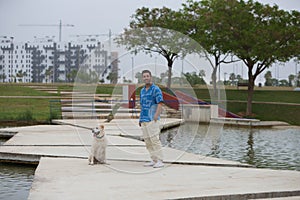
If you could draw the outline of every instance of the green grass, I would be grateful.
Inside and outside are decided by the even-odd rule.
[[[267,104],[259,104],[255,103],[253,104],[252,105],[252,111],[254,114],[254,118],[259,119],[263,121],[281,121],[286,122],[292,125],[300,125],[300,106],[296,106]],[[234,113],[238,114],[242,112],[244,113],[246,110],[246,103],[229,103],[231,102],[227,103],[227,110],[228,110]]]
[[[253,108],[254,118],[271,121],[283,121],[295,125],[300,125],[300,106],[291,105],[267,104],[259,103],[260,102],[270,102],[293,103],[300,104],[300,92],[283,90],[260,90],[262,89],[254,91],[253,101],[258,102],[258,103],[253,103]],[[28,121],[44,121],[46,122],[50,120],[50,99],[46,98],[45,99],[31,98],[0,98],[0,123],[5,120]],[[0,97],[3,96],[53,96],[56,94],[50,94],[46,92],[34,90],[34,89],[27,87],[29,85],[7,84],[0,84]],[[237,114],[246,112],[247,90],[241,90],[231,89],[226,91],[227,105],[227,110]],[[109,85],[99,85],[96,89],[96,94],[121,94],[122,90],[121,86],[116,86],[107,84]],[[172,90],[179,89],[188,93],[195,92],[198,98],[209,102],[211,98],[208,89],[198,88],[194,88],[194,92],[187,89],[176,88]],[[47,86],[51,87],[55,87],[60,91],[72,91],[74,87],[70,84],[56,84]],[[54,117],[59,116],[59,113],[55,113]],[[230,101],[245,101],[240,103]],[[57,104],[54,106],[58,107],[61,105]],[[136,94],[139,94],[139,87]]]
[[[9,98],[5,98],[1,97],[0,100],[0,121],[9,121],[13,120],[22,121],[49,121],[50,118],[49,99],[30,98],[30,97],[26,98],[26,96],[55,96],[55,94],[51,94],[46,92],[40,91],[35,90],[29,87],[15,84],[16,85],[10,84],[0,84],[0,96],[10,96]],[[24,98],[17,98],[17,96],[21,96]],[[12,97],[16,95],[16,98]]]
[[[300,125],[300,106],[291,105],[271,104],[266,104],[262,102],[272,102],[289,103],[293,103],[300,104],[300,92],[295,91],[279,90],[254,90],[253,101],[256,102],[252,104],[252,111],[254,115],[254,118],[259,119],[265,121],[283,121],[289,123],[293,125]],[[247,90],[243,90],[229,89],[231,90],[226,90],[227,108],[228,111],[238,114],[246,112],[247,98],[248,95]],[[211,97],[208,89],[198,88],[194,88],[194,91],[197,97],[210,103]],[[192,92],[186,89],[185,89],[175,88],[190,94]],[[229,101],[246,101],[241,103],[233,102]]]
[[[266,91],[260,90],[256,90],[258,91],[254,91],[253,101],[270,102],[275,102],[294,103],[300,103],[300,92],[294,91],[285,91],[281,90],[275,91],[269,91],[271,90]],[[248,94],[247,90],[226,90],[227,101],[228,100],[238,100],[247,101],[247,98]]]
[[[21,85],[13,84],[1,84],[0,87],[0,96],[55,96],[55,94],[52,94],[41,91],[39,91],[32,89],[32,88]]]

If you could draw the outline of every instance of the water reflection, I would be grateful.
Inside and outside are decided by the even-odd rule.
[[[29,192],[33,179],[35,168],[35,167],[24,165],[8,164],[4,163],[0,163],[0,175],[1,179],[0,184],[0,199],[14,200],[18,200],[27,199]]]
[[[0,163],[0,199],[7,200],[24,200],[28,198],[30,188],[32,184],[34,173],[36,166],[26,165],[11,164],[5,163]],[[8,140],[0,138],[0,146]]]
[[[254,142],[253,137],[253,131],[254,133],[253,129],[250,129],[249,132],[247,144],[248,144],[247,149],[247,155],[245,159],[247,163],[253,165],[255,164],[254,160],[255,156],[255,152],[253,146]]]
[[[203,125],[196,125],[187,123],[179,128],[169,130],[163,133],[161,136],[162,143],[166,146],[198,154],[227,159],[249,164],[259,167],[262,167],[278,169],[283,169],[300,170],[300,129],[286,129],[282,130],[268,129],[240,128],[232,127],[224,127],[216,125],[211,126]],[[196,126],[198,130],[194,130]]]

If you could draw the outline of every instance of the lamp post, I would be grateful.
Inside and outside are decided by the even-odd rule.
[[[10,68],[11,66],[10,73],[10,81],[8,82],[13,82],[13,76],[12,78],[13,70],[13,54],[14,46],[13,41],[14,37],[10,37],[11,41],[10,40],[11,44],[11,63]]]
[[[133,72],[134,66],[134,57],[131,57],[132,61],[132,84],[134,81],[134,70]]]

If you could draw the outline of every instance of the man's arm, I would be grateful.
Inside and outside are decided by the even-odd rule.
[[[154,121],[157,121],[159,116],[160,116],[162,109],[162,107],[163,103],[161,102],[159,103],[158,103],[156,111],[154,117]]]

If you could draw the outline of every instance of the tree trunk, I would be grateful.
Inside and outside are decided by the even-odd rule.
[[[167,87],[170,88],[171,88],[171,84],[172,70],[173,61],[170,59],[168,59],[168,76]]]
[[[213,88],[213,93],[216,98],[217,96],[217,71],[218,67],[217,66],[213,68],[213,71],[211,76],[212,80]]]
[[[249,69],[248,76],[249,80],[248,85],[248,95],[247,104],[246,115],[248,116],[252,115],[252,104],[254,89],[254,85],[255,79],[250,70]]]

